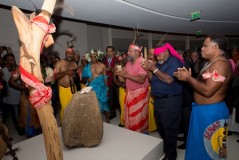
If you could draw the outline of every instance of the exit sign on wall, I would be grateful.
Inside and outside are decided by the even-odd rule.
[[[191,13],[191,21],[197,20],[200,19],[200,12],[198,11],[199,12],[195,12]]]
[[[196,34],[196,36],[201,36],[202,34],[202,32],[201,31],[197,31]]]

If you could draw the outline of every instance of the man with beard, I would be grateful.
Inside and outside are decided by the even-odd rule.
[[[70,101],[72,97],[72,95],[76,92],[76,88],[74,80],[74,76],[76,76],[77,65],[74,60],[74,49],[72,48],[68,48],[67,47],[65,56],[66,58],[57,62],[54,71],[54,76],[57,81],[58,81],[59,91],[59,95],[61,106],[60,117],[62,120],[64,112],[64,111],[67,105]]]
[[[161,137],[164,141],[164,148],[165,156],[163,160],[176,160],[177,154],[177,149],[176,151],[177,143],[177,137],[179,129],[179,125],[181,117],[182,95],[182,85],[174,78],[173,73],[178,69],[176,68],[182,67],[184,62],[182,58],[174,49],[169,43],[158,43],[154,50],[154,56],[156,59],[156,64],[150,60],[144,60],[143,67],[148,70],[149,79],[151,79],[151,93],[153,97],[154,101],[154,113],[158,131]]]
[[[143,58],[141,54],[141,50],[142,48],[135,44],[131,44],[128,49],[128,61],[126,65],[122,70],[118,70],[116,74],[118,75],[118,79],[122,82],[126,82],[126,89],[125,110],[125,126],[127,129],[143,133],[147,133],[148,131],[149,124],[148,119],[148,103],[150,94],[149,89],[149,82],[147,76],[147,72],[143,69],[141,65],[141,60],[142,62]]]

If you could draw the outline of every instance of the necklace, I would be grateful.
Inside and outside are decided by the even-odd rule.
[[[207,69],[216,61],[218,60],[222,60],[225,58],[220,57],[218,58],[217,58],[211,62],[210,63],[208,62],[205,63],[200,71],[200,75]]]

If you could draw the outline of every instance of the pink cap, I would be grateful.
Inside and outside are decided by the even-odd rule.
[[[167,50],[169,50],[171,55],[177,58],[178,59],[184,64],[184,60],[183,59],[172,46],[168,43],[167,42],[164,46],[160,47],[154,49],[154,55],[156,55],[156,56],[166,51]]]

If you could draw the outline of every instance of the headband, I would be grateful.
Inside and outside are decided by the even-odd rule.
[[[167,50],[169,50],[171,55],[175,57],[181,61],[183,64],[184,62],[183,58],[176,52],[176,50],[168,43],[167,42],[164,46],[160,47],[154,49],[154,55],[156,55],[156,56],[166,51]]]
[[[73,53],[74,53],[74,48],[67,48],[66,51],[66,53],[70,53],[68,52]]]
[[[132,45],[131,43],[129,47],[141,52],[142,48],[143,47],[139,47],[133,44]]]

